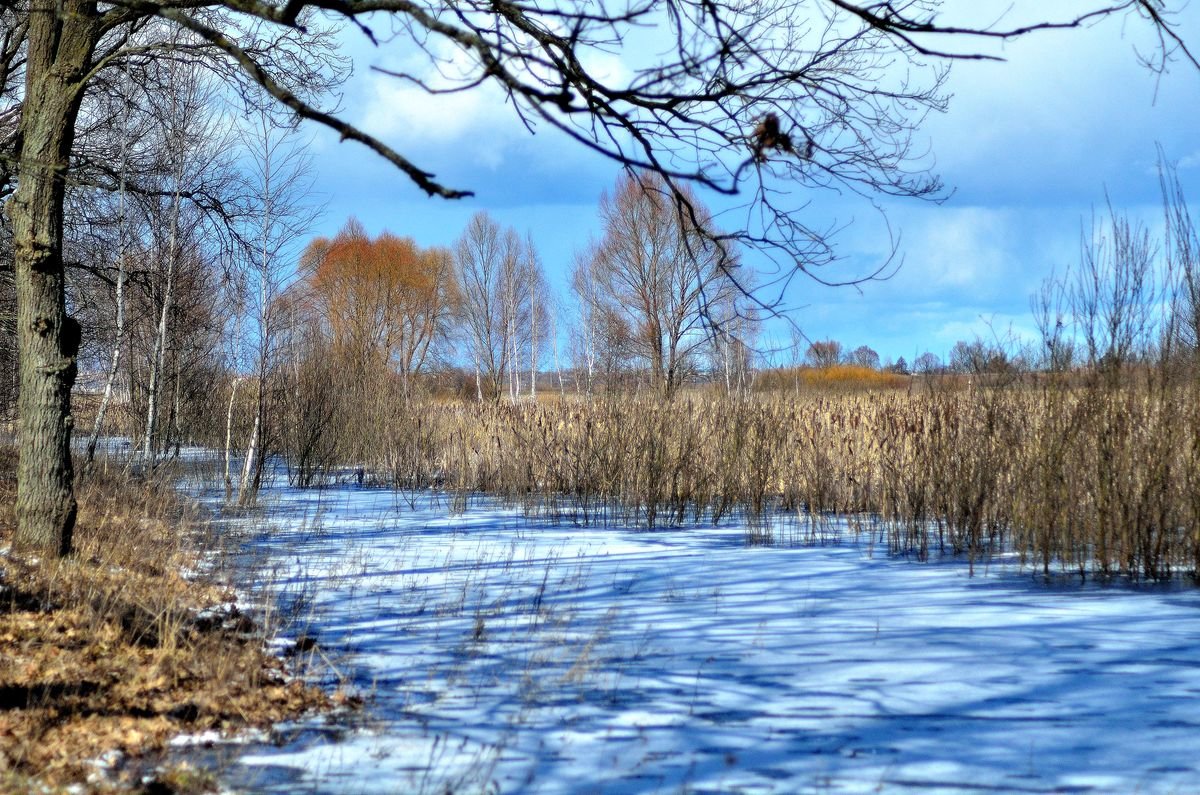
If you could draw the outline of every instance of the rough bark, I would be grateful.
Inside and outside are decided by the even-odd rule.
[[[76,513],[70,443],[73,420],[70,403],[81,333],[79,324],[66,313],[62,251],[65,180],[86,71],[95,43],[94,6],[73,2],[34,0],[31,7],[24,105],[18,135],[19,179],[9,210],[14,229],[20,371],[19,415],[20,427],[15,547],[63,556],[70,552]]]

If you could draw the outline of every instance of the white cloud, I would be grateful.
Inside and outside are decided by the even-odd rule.
[[[515,132],[506,121],[513,114],[484,87],[459,93],[435,95],[387,75],[375,74],[372,80],[372,94],[361,122],[366,131],[399,148],[423,151],[451,149],[483,166],[494,167],[502,160],[505,148],[512,140]]]
[[[447,154],[491,170],[497,169],[533,137],[498,84],[490,81],[461,91],[434,94],[408,80],[381,71],[364,69],[360,62],[361,77],[357,78],[360,109],[358,122],[364,130],[401,150],[434,156],[443,163]],[[436,48],[432,56],[420,51],[377,64],[381,69],[395,73],[412,75],[433,89],[444,90],[465,87],[479,73],[470,56],[448,45]],[[594,77],[613,86],[625,85],[633,73],[618,54],[587,50],[580,58]],[[549,140],[539,137],[539,149],[544,150]],[[534,121],[535,128],[539,132],[547,126]]]
[[[1188,170],[1200,167],[1200,150],[1197,150],[1179,159],[1177,165],[1180,170]]]
[[[915,245],[920,247],[919,262],[913,262],[911,277],[920,280],[920,284],[935,289],[977,288],[995,281],[1006,267],[1006,253],[1000,244],[1008,237],[1010,220],[1002,210],[973,207],[960,209],[942,208],[935,218],[929,218],[923,228],[912,230]]]
[[[1092,191],[1142,172],[1146,162],[1154,162],[1154,142],[1163,143],[1169,153],[1183,141],[1194,147],[1195,111],[1194,95],[1200,86],[1197,70],[1180,68],[1160,78],[1139,63],[1137,54],[1153,51],[1148,26],[1133,18],[1120,17],[1080,30],[1041,33],[1017,41],[996,52],[1006,61],[955,63],[947,89],[954,94],[948,114],[930,119],[926,128],[941,172],[950,183],[970,192],[1004,190],[1008,202],[1023,196],[1032,203],[1045,196]],[[1035,7],[1020,1],[1002,24],[1018,24],[1035,14],[1068,16],[1073,9],[1067,4]],[[989,12],[999,13],[1009,2],[988,3]],[[1188,10],[1190,21],[1197,18],[1196,8]]]

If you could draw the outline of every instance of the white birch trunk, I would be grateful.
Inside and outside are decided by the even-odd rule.
[[[557,307],[551,314],[551,333],[554,364],[560,391],[560,398],[565,397],[565,390],[559,356],[557,328]]]
[[[162,308],[156,333],[148,391],[148,403],[146,427],[142,453],[145,460],[153,466],[155,456],[155,438],[159,395],[165,360],[169,314],[171,309],[180,207],[179,182],[181,178],[177,170],[172,210]]]
[[[125,233],[126,211],[126,186],[125,163],[127,147],[127,134],[122,139],[122,162],[119,186],[118,241],[118,274],[115,288],[116,320],[115,339],[104,391],[95,419],[92,434],[89,440],[86,452],[86,465],[90,465],[93,461],[108,407],[111,401],[117,375],[119,371],[120,356],[124,341],[125,322],[124,303],[124,288],[126,277],[126,240]]]
[[[229,401],[227,411],[224,456],[224,472],[225,498],[227,503],[232,500],[233,487],[231,474],[232,462],[232,437],[234,410],[238,389],[242,380],[240,376],[235,376],[232,383],[231,395]]]
[[[259,293],[259,338],[257,364],[258,376],[255,403],[254,422],[245,458],[239,491],[239,504],[252,504],[256,498],[258,457],[260,453],[261,433],[265,410],[265,383],[268,365],[268,352],[271,317],[270,277],[271,273],[270,248],[270,232],[272,220],[271,147],[267,144],[263,149],[263,207],[260,232]],[[267,135],[264,118],[264,143]]]
[[[260,417],[256,413],[248,444],[240,480],[238,505],[246,505],[252,503],[253,497],[251,486],[252,475],[258,451],[261,426]],[[258,390],[261,394],[261,384]]]
[[[538,309],[536,289],[536,280],[531,272],[530,277],[530,380],[530,392],[532,400],[536,403],[537,362],[537,316]]]

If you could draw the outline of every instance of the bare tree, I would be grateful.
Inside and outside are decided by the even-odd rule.
[[[313,181],[310,157],[294,126],[283,127],[263,109],[258,109],[241,132],[241,144],[247,156],[247,179],[254,215],[246,218],[253,226],[246,230],[245,238],[254,243],[247,254],[247,268],[256,287],[249,300],[255,334],[253,355],[255,392],[252,427],[247,441],[239,486],[238,503],[244,505],[253,503],[259,489],[266,451],[262,449],[267,401],[267,378],[272,366],[275,325],[273,311],[293,261],[289,255],[296,253],[301,238],[309,232],[320,211],[311,198]]]
[[[1166,240],[1165,244],[1168,275],[1171,279],[1172,302],[1171,335],[1179,346],[1193,357],[1194,363],[1200,362],[1200,231],[1196,226],[1175,166],[1165,162],[1160,153],[1160,178],[1166,222]]]
[[[173,90],[165,96],[160,119],[166,166],[164,195],[169,204],[166,210],[167,235],[164,249],[158,260],[158,325],[155,337],[147,395],[146,420],[141,452],[144,459],[153,466],[158,449],[157,431],[161,412],[162,387],[165,380],[176,278],[184,255],[184,242],[189,236],[196,240],[194,217],[185,219],[184,194],[191,186],[203,181],[205,173],[220,166],[232,142],[230,137],[222,132],[224,122],[215,111],[216,88],[195,63],[167,61],[165,67]],[[183,228],[190,220],[193,224],[192,230]]]
[[[754,224],[726,234],[786,258],[789,272],[809,272],[832,259],[827,233],[806,225],[796,210],[808,199],[784,187],[836,187],[911,196],[936,196],[940,183],[912,166],[911,130],[927,111],[943,108],[939,68],[921,70],[920,58],[972,56],[939,45],[946,37],[1009,40],[1046,27],[1078,27],[1105,15],[1130,12],[1147,19],[1161,36],[1163,57],[1179,53],[1191,59],[1159,0],[1100,0],[1078,17],[1026,24],[1015,29],[973,28],[944,21],[937,6],[927,2],[858,3],[847,0],[738,4],[661,0],[616,7],[570,2],[541,7],[504,0],[459,3],[452,9],[395,0],[266,3],[259,0],[215,0],[181,4],[139,0],[20,0],[3,8],[12,12],[25,57],[17,134],[9,140],[18,183],[6,208],[13,220],[21,378],[16,547],[66,554],[76,513],[72,485],[70,393],[82,331],[66,310],[63,254],[64,202],[81,105],[90,87],[122,62],[170,52],[175,58],[205,57],[231,85],[255,83],[284,108],[366,145],[393,163],[427,194],[451,198],[465,195],[320,104],[312,90],[320,81],[317,47],[292,47],[321,26],[312,9],[354,22],[374,41],[369,25],[381,21],[437,61],[443,56],[468,64],[455,91],[489,83],[499,85],[528,124],[547,124],[616,161],[662,174],[681,205],[688,204],[679,186],[688,181],[728,193],[746,192],[762,211],[745,214]],[[659,56],[632,50],[627,80],[606,79],[589,66],[593,54],[620,49],[633,29],[662,21],[672,43]],[[888,71],[896,60],[912,68]],[[401,74],[422,86],[421,75]]]
[[[113,296],[115,324],[111,355],[103,393],[94,420],[92,433],[87,445],[85,456],[85,467],[93,462],[99,440],[113,395],[120,367],[121,354],[125,344],[125,289],[129,268],[128,240],[129,236],[127,179],[129,172],[130,152],[135,134],[132,122],[132,103],[128,98],[132,88],[127,75],[121,74],[116,95],[120,104],[115,114],[120,120],[117,132],[120,150],[117,166],[118,176],[117,194],[118,202],[116,225],[117,244],[116,249],[117,271]]]
[[[927,351],[919,355],[914,361],[912,367],[912,372],[923,375],[933,375],[939,373],[942,369],[941,360],[936,354]]]
[[[1114,380],[1118,378],[1123,367],[1148,348],[1153,332],[1153,313],[1160,296],[1154,267],[1158,252],[1157,244],[1143,225],[1115,211],[1110,204],[1107,219],[1093,220],[1091,232],[1082,239],[1080,265],[1076,272],[1071,294],[1072,310],[1090,365]]]
[[[1068,290],[1064,281],[1052,276],[1044,280],[1038,292],[1031,297],[1031,310],[1042,339],[1041,362],[1045,370],[1056,373],[1064,372],[1070,369],[1075,360],[1075,342],[1072,332]]]
[[[842,344],[834,340],[819,340],[811,343],[808,347],[805,354],[805,361],[810,366],[818,368],[827,368],[837,366],[842,360]]]
[[[757,354],[754,344],[758,321],[753,312],[729,314],[712,328],[711,351],[712,367],[723,380],[727,395],[746,395],[751,388]]]
[[[867,345],[863,345],[856,348],[847,355],[847,361],[852,364],[871,369],[879,369],[880,365],[880,358],[878,353]]]
[[[231,373],[230,386],[230,394],[226,412],[224,447],[224,464],[223,481],[225,489],[225,498],[228,503],[233,499],[232,463],[233,457],[234,423],[238,392],[244,377],[242,373],[243,322],[247,313],[245,306],[248,291],[240,278],[229,278],[224,286],[231,328],[223,335],[228,343],[228,362]],[[231,273],[235,270],[230,268]]]
[[[535,293],[545,290],[545,279],[531,241],[524,241],[511,229],[504,229],[485,213],[478,213],[471,220],[454,248],[455,276],[461,292],[458,311],[460,331],[476,374],[476,398],[497,397],[507,384],[511,399],[517,398],[525,351],[536,351],[537,339],[545,339],[546,316],[543,310],[534,306]],[[533,353],[531,368],[535,370],[538,355]]]
[[[649,372],[654,388],[669,398],[695,370],[698,356],[708,341],[709,308],[728,307],[737,290],[729,274],[737,268],[737,258],[726,245],[705,235],[700,229],[712,227],[706,212],[691,192],[684,192],[692,211],[687,215],[678,213],[665,182],[655,175],[622,176],[611,195],[607,193],[601,197],[600,212],[604,234],[582,265],[588,272],[577,276],[577,283],[593,285],[591,295],[579,297],[594,302],[589,310],[606,327],[606,345],[614,346]]]
[[[524,270],[525,290],[528,294],[529,313],[528,328],[528,342],[530,377],[530,397],[536,400],[537,390],[537,381],[545,351],[554,333],[555,298],[551,292],[541,260],[538,254],[531,235],[527,235],[524,248],[525,254]],[[557,340],[552,340],[556,350]]]
[[[29,24],[28,9],[22,2],[7,2],[0,5],[0,201],[5,200],[13,191],[14,159],[18,126],[22,107],[20,87],[24,81],[24,65],[26,50],[26,39]],[[11,236],[9,236],[7,249],[11,252]]]
[[[578,323],[572,327],[571,352],[576,378],[575,389],[591,396],[595,387],[598,355],[601,346],[599,342],[601,318],[599,312],[599,304],[593,270],[588,266],[593,253],[577,254],[573,270],[571,287],[576,299]],[[578,382],[581,374],[583,379],[582,391]]]
[[[421,371],[445,337],[459,298],[450,253],[442,248],[421,249],[411,238],[401,238],[386,231],[372,240],[361,223],[352,218],[333,239],[318,238],[309,244],[300,260],[306,275],[307,306],[324,326],[328,337],[363,381],[374,371],[381,376],[399,370],[404,398],[408,398],[411,380]]]

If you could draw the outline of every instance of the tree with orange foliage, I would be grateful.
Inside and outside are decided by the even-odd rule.
[[[459,295],[448,251],[439,248],[421,249],[411,238],[402,238],[386,231],[372,240],[359,221],[351,218],[333,239],[319,238],[308,245],[301,262],[307,274],[308,306],[321,321],[336,351],[364,377],[373,371],[397,370],[402,378],[406,397],[409,392],[411,378],[422,369],[436,343],[443,335]]]

